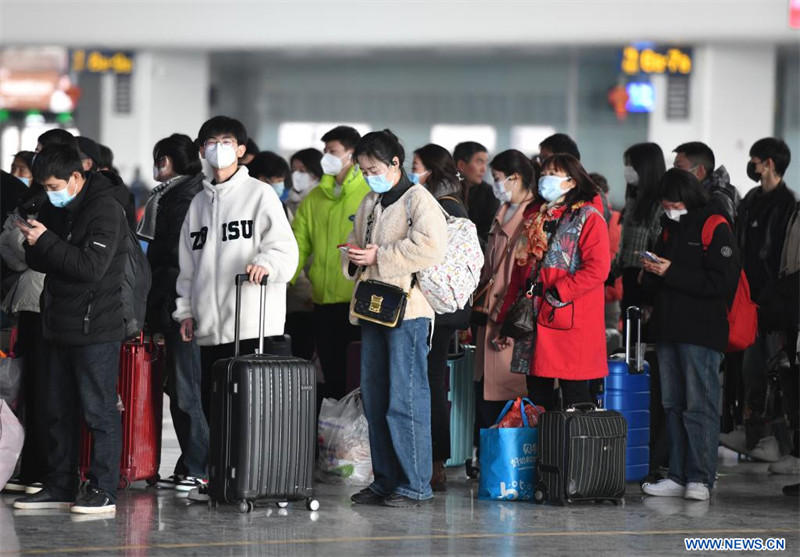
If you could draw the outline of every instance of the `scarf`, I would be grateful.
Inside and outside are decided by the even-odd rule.
[[[150,241],[155,240],[156,221],[160,202],[164,195],[186,177],[178,175],[155,187],[152,192],[146,203],[144,213],[137,229],[137,235],[141,238]]]
[[[568,207],[563,204],[555,204],[551,206],[544,204],[540,208],[539,212],[525,222],[515,249],[515,259],[518,266],[524,267],[541,261],[547,251],[549,237],[547,224],[554,221],[558,221],[567,209],[575,211],[587,203],[582,201]]]

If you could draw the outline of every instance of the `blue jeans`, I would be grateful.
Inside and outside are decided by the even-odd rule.
[[[396,329],[369,323],[362,324],[361,385],[365,414],[368,421],[372,463],[375,480],[369,487],[380,496],[387,496],[394,493],[418,500],[425,500],[434,497],[430,484],[432,469],[431,415],[430,394],[427,370],[428,341],[431,320],[422,318],[403,321]]]
[[[181,454],[175,466],[174,473],[180,475],[186,475],[205,479],[209,453],[209,426],[203,410],[201,388],[201,365],[200,348],[194,339],[190,342],[183,342],[179,330],[165,332],[167,391],[170,398],[170,410],[177,437],[181,450]]]
[[[49,368],[47,372],[47,404],[44,410],[47,422],[49,447],[48,462],[49,474],[46,484],[54,496],[73,501],[77,495],[79,484],[79,452],[81,431],[78,417],[82,414],[93,437],[92,454],[87,478],[90,484],[107,492],[112,500],[116,500],[122,442],[122,431],[120,414],[117,408],[118,395],[117,390],[121,342],[109,342],[80,346],[69,346],[52,343],[49,352]]]
[[[717,467],[717,455],[720,426],[720,389],[719,370],[724,354],[713,349],[689,344],[664,342],[656,345],[661,379],[662,398],[666,416],[669,445],[669,478],[680,484],[701,483],[713,489]]]

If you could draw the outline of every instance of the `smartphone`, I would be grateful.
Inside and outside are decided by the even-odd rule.
[[[20,214],[16,212],[13,212],[8,215],[14,220],[14,221],[19,223],[28,228],[33,228],[33,225],[32,225]]]
[[[650,261],[654,263],[660,263],[660,261],[658,257],[654,254],[648,251],[640,251],[635,253],[642,259],[644,259]]]
[[[351,244],[341,244],[336,247],[341,251],[346,253],[352,249],[359,249],[359,247]]]
[[[491,342],[491,344],[496,351],[503,351],[497,342],[497,339],[492,339]]]

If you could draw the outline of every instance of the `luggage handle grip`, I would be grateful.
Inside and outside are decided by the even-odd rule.
[[[640,308],[635,306],[627,307],[626,316],[626,322],[625,362],[628,366],[631,373],[640,374],[644,372],[643,353],[641,338],[642,312]],[[632,330],[631,324],[634,317],[636,319],[635,360],[635,365],[631,365],[632,357]]]
[[[249,281],[249,275],[245,273],[235,275],[236,298],[235,317],[235,355],[237,358],[240,354],[240,325],[241,303],[241,292],[243,284]],[[268,281],[268,274],[261,278],[260,286],[259,323],[259,330],[258,335],[259,343],[258,354],[264,354],[263,328],[266,302],[265,296],[265,292]]]

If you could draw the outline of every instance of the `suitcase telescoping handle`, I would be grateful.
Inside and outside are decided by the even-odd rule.
[[[240,328],[241,306],[241,292],[243,284],[249,281],[249,274],[237,274],[235,278],[236,293],[235,322],[235,355],[237,358],[240,354]],[[261,281],[259,309],[259,326],[258,337],[259,343],[258,354],[264,354],[263,328],[266,299],[265,295],[268,276],[264,276]]]
[[[635,306],[627,307],[626,324],[625,361],[628,366],[631,373],[639,374],[644,372],[644,366],[643,349],[641,339],[642,314],[641,309]],[[631,360],[633,350],[632,345],[632,340],[633,320],[636,320],[635,355],[635,365]]]

